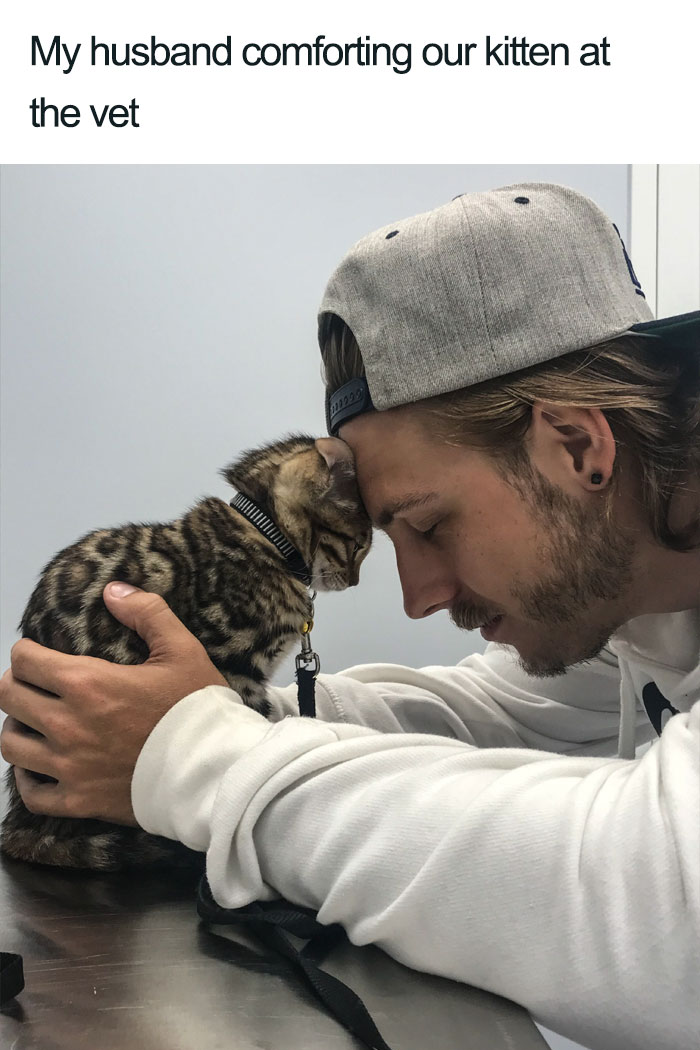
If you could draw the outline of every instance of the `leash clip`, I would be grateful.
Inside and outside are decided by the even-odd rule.
[[[320,671],[320,657],[313,649],[311,645],[311,633],[314,623],[314,599],[317,597],[315,589],[310,596],[310,609],[308,617],[302,628],[301,637],[301,649],[296,658],[295,662],[297,673],[301,670],[311,671],[315,678]],[[313,665],[312,670],[308,665]]]
[[[297,696],[300,716],[315,717],[315,682],[320,670],[320,658],[311,645],[311,632],[313,625],[315,591],[311,591],[310,596],[308,614],[301,631],[301,649],[296,658]]]

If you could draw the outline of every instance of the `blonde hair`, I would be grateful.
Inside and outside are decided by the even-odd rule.
[[[623,336],[596,347],[572,353],[527,369],[416,403],[443,440],[486,451],[511,475],[531,467],[525,443],[535,402],[603,410],[619,447],[627,449],[637,467],[641,491],[651,531],[661,545],[683,552],[700,546],[700,517],[681,530],[671,528],[669,517],[672,496],[686,480],[700,475],[700,357],[645,337]],[[349,380],[365,375],[361,354],[351,330],[336,316],[325,325],[323,352],[325,380],[329,394]],[[616,458],[613,482],[619,465]]]

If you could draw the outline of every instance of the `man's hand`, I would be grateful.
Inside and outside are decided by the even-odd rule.
[[[210,660],[203,646],[181,623],[160,596],[111,582],[102,593],[108,609],[117,619],[137,632],[148,644],[150,655],[145,664],[124,666],[89,657],[65,655],[24,638],[13,646],[10,668],[0,680],[0,708],[8,714],[0,735],[0,751],[7,762],[14,765],[17,786],[29,811],[55,816],[99,818],[121,824],[136,824],[131,803],[131,781],[136,760],[149,734],[163,715],[183,697],[210,684],[227,684]],[[52,777],[57,783],[37,781],[27,770]]]

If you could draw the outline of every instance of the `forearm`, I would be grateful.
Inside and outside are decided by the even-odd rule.
[[[698,812],[700,708],[674,719],[655,748],[639,762],[552,756],[512,749],[475,749],[459,741],[407,734],[381,734],[356,726],[289,719],[273,726],[238,705],[213,704],[213,689],[183,700],[156,728],[139,760],[134,781],[134,811],[145,827],[208,851],[208,875],[217,900],[234,907],[274,892],[319,910],[322,922],[340,921],[356,943],[376,942],[406,964],[493,990],[524,1004],[541,1020],[594,1047],[686,1047],[698,1024],[700,914]]]

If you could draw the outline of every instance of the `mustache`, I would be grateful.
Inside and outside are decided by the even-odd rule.
[[[449,617],[453,624],[459,628],[465,630],[474,630],[482,626],[492,620],[498,614],[484,606],[478,606],[464,601],[460,601],[453,604],[449,611]]]

